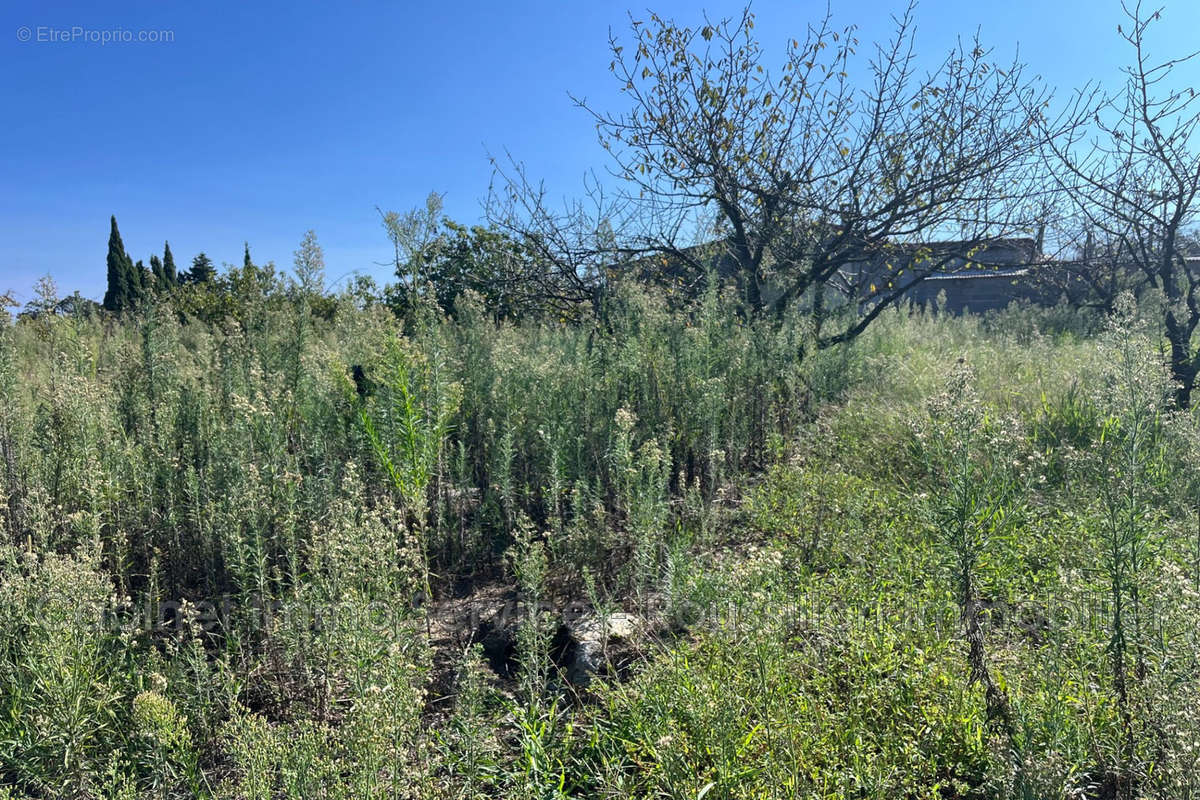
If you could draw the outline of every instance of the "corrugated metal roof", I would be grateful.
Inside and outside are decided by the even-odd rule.
[[[925,281],[961,280],[980,279],[1014,278],[1027,276],[1030,271],[1026,268],[1018,268],[1016,269],[988,269],[968,270],[952,273],[935,273],[926,277]]]

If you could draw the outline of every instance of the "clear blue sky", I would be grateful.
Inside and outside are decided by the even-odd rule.
[[[0,11],[0,106],[5,110],[0,139],[0,291],[11,288],[23,304],[38,276],[52,274],[64,295],[75,289],[98,299],[103,292],[109,214],[115,214],[132,258],[145,260],[169,239],[181,268],[203,249],[218,263],[240,262],[242,242],[248,239],[256,260],[290,268],[293,251],[306,230],[313,227],[325,249],[330,281],[358,269],[385,281],[388,249],[375,209],[410,209],[432,189],[445,193],[448,214],[464,222],[477,222],[491,172],[485,153],[509,150],[561,196],[578,191],[584,170],[605,164],[589,120],[568,101],[568,90],[615,111],[622,107],[608,69],[607,30],[624,31],[630,5],[560,0],[524,3],[296,2],[9,0]],[[918,9],[918,44],[924,53],[939,54],[980,26],[985,42],[1010,55],[1019,43],[1022,58],[1063,93],[1091,78],[1114,83],[1126,54],[1114,31],[1121,18],[1118,0],[1010,0],[1004,1],[924,0]],[[824,0],[756,1],[759,39],[775,49],[825,10]],[[1161,52],[1179,54],[1200,44],[1200,1],[1164,0],[1167,11],[1154,39]],[[837,22],[858,24],[863,42],[884,36],[897,1],[832,0]],[[49,27],[69,32],[75,25],[89,31],[170,30],[173,43],[37,42]],[[696,20],[698,5],[669,0],[648,6],[682,23]],[[742,4],[723,0],[705,5],[712,16],[733,15]]]

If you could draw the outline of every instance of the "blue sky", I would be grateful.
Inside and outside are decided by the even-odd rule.
[[[509,151],[561,196],[578,192],[584,170],[605,165],[591,123],[566,95],[569,90],[606,109],[621,110],[620,99],[608,70],[608,31],[624,32],[630,4],[551,1],[523,3],[243,2],[160,0],[96,4],[63,0],[9,0],[0,11],[0,102],[6,111],[0,141],[0,291],[12,288],[21,303],[30,299],[33,281],[49,272],[64,294],[76,289],[97,299],[103,294],[108,217],[114,213],[133,259],[147,259],[169,239],[181,268],[203,249],[218,263],[240,262],[243,241],[249,241],[256,260],[288,267],[304,231],[313,227],[325,249],[329,280],[360,270],[386,281],[388,248],[375,208],[407,210],[433,190],[445,193],[448,215],[465,222],[478,222],[491,171],[486,154]],[[917,11],[919,49],[933,57],[979,27],[985,42],[1010,56],[1019,44],[1022,58],[1062,94],[1090,79],[1115,83],[1126,54],[1114,30],[1122,19],[1118,0],[923,1]],[[824,0],[754,2],[759,37],[770,52],[825,11]],[[1177,55],[1200,45],[1200,2],[1165,0],[1164,19],[1153,36],[1156,51]],[[884,37],[899,2],[832,0],[836,22],[858,24],[863,42]],[[75,27],[88,31],[172,31],[173,41],[154,43],[51,42],[43,39]],[[646,6],[683,24],[698,20],[698,5],[671,0]],[[712,16],[734,15],[742,3],[714,2],[704,6]]]

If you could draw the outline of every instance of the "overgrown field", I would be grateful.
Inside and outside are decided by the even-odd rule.
[[[442,798],[475,797],[1188,797],[1200,794],[1200,419],[1172,406],[1156,325],[1126,306],[1111,321],[1022,308],[984,319],[888,312],[850,347],[813,350],[802,318],[747,324],[717,295],[683,313],[632,291],[619,297],[606,325],[533,323],[498,326],[464,299],[450,321],[430,310],[401,325],[386,308],[343,297],[314,306],[301,294],[244,299],[217,325],[186,319],[165,304],[118,320],[45,315],[0,327],[0,797]]]

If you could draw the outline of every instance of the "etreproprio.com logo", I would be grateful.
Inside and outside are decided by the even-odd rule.
[[[120,27],[106,28],[94,28],[83,26],[58,27],[41,25],[17,27],[16,36],[19,43],[40,43],[63,44],[77,43],[101,45],[145,43],[172,43],[175,39],[175,31],[167,29],[128,29]]]

